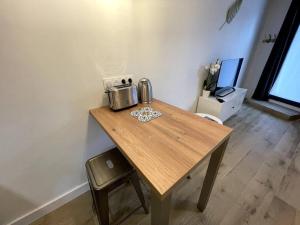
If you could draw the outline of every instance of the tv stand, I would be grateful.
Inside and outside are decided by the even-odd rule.
[[[235,88],[235,91],[223,97],[219,97],[217,98],[222,100],[218,101],[215,96],[206,97],[200,96],[198,101],[197,112],[198,113],[205,113],[210,114],[217,117],[221,119],[222,121],[223,122],[239,111],[241,107],[245,97],[247,90],[248,89],[239,88]]]

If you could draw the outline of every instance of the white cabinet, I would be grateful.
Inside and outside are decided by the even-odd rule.
[[[245,97],[247,90],[248,89],[239,88],[235,88],[235,92],[232,93],[227,96],[223,97],[224,102],[219,102],[216,98],[212,96],[207,98],[207,97],[200,96],[198,101],[197,112],[200,113],[205,113],[213,115],[221,119],[223,122],[238,112],[241,107]]]

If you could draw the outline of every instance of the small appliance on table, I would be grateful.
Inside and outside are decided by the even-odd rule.
[[[150,80],[146,78],[143,78],[139,80],[138,87],[138,94],[139,102],[145,104],[150,104],[152,101],[152,86]]]
[[[137,104],[138,103],[137,90],[137,86],[133,84],[122,84],[124,85],[113,86],[109,88],[106,92],[108,95],[109,101],[109,105],[112,110],[119,110],[133,106]]]
[[[133,84],[131,79],[130,78],[130,82],[126,84],[125,82],[121,85],[112,86],[105,91],[108,95],[109,103],[110,108],[115,111],[120,110],[134,106],[138,104],[138,102],[145,104],[150,104],[152,101],[152,88],[150,80],[146,78],[141,78],[138,84],[138,89],[135,84]]]

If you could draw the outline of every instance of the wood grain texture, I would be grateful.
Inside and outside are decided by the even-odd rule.
[[[228,126],[234,128],[227,147],[209,202],[205,211],[201,214],[196,207],[199,194],[203,181],[209,159],[208,156],[191,174],[191,178],[177,185],[173,193],[170,221],[171,225],[217,225],[222,224],[239,225],[243,224],[252,225],[300,225],[300,121],[284,121],[245,104],[238,114],[224,123]],[[98,225],[96,217],[92,210],[90,192],[83,195],[35,222],[31,225],[55,225],[59,224],[70,225]],[[134,189],[131,185],[126,185],[110,195],[110,210],[112,221],[120,220],[129,214],[140,205]],[[127,218],[121,225],[150,225],[151,215],[146,215],[141,207]],[[150,190],[148,186],[143,185],[148,202]]]
[[[127,158],[139,171],[146,179],[159,195],[163,197],[184,177],[207,156],[228,138],[232,129],[207,120],[188,112],[158,100],[156,100],[150,105],[156,110],[162,112],[162,116],[156,119],[146,123],[142,123],[130,115],[130,112],[141,107],[141,105],[121,111],[115,112],[106,107],[90,110],[91,114],[103,128],[120,149]]]

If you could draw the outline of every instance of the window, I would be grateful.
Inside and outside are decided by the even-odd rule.
[[[270,98],[289,103],[295,105],[299,106],[300,102],[300,25],[293,39],[292,43],[284,60],[277,78],[270,92]]]

